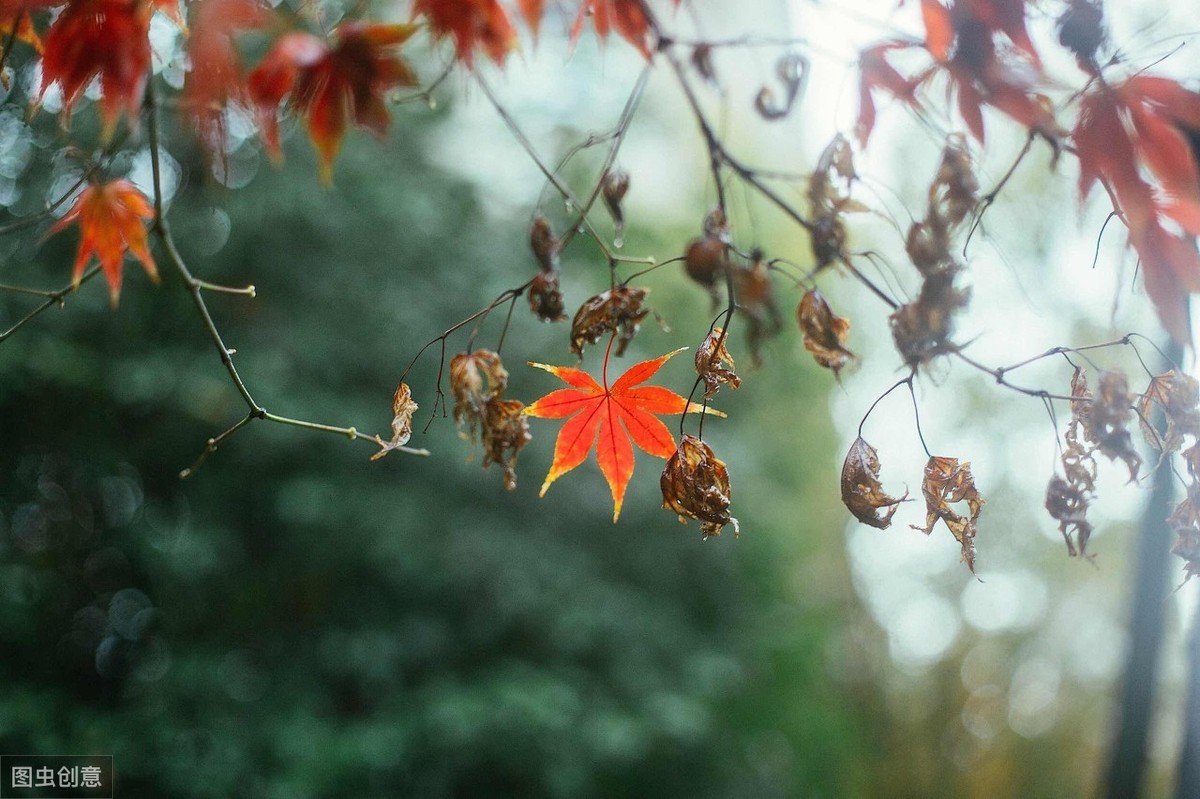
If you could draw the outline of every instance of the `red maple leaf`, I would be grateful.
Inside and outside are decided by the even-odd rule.
[[[192,25],[187,44],[187,51],[190,70],[183,88],[183,106],[193,121],[204,145],[212,152],[223,151],[225,139],[225,110],[229,102],[246,100],[246,86],[234,38],[239,31],[263,27],[270,18],[268,8],[259,0],[202,0],[190,4]]]
[[[1079,193],[1082,200],[1099,179],[1107,186],[1129,231],[1129,241],[1140,257],[1146,288],[1166,329],[1180,342],[1190,341],[1185,294],[1200,291],[1200,256],[1187,236],[1200,234],[1200,168],[1188,140],[1200,131],[1200,95],[1164,78],[1140,74],[1116,85],[1102,84],[1082,98],[1073,137],[1080,164]],[[1171,218],[1183,231],[1173,234],[1162,223]]]
[[[653,43],[651,23],[640,0],[583,0],[570,32],[570,40],[573,45],[581,35],[586,17],[590,16],[598,36],[602,39],[607,38],[611,29],[615,28],[616,32],[633,45],[649,60],[652,54],[651,47]],[[674,5],[678,6],[681,0],[674,0]]]
[[[496,64],[501,64],[508,53],[517,43],[516,32],[508,16],[498,0],[416,0],[413,9],[414,17],[424,13],[437,37],[451,36],[454,40],[457,58],[468,65],[473,64],[475,48],[481,48]],[[528,19],[538,5],[522,0],[522,12]]]
[[[313,35],[305,33],[289,33],[280,38],[249,77],[249,93],[259,108],[263,127],[263,138],[274,157],[279,158],[278,106],[290,94],[290,105],[307,118],[309,135],[320,156],[322,179],[328,183],[331,179],[333,162],[340,147],[348,119],[380,136],[385,134],[391,121],[383,95],[395,87],[417,85],[416,77],[407,63],[388,49],[404,43],[418,29],[413,25],[346,22],[334,32],[332,46]]]
[[[63,116],[68,119],[74,105],[92,80],[99,76],[102,95],[100,105],[106,136],[111,133],[122,110],[132,119],[137,119],[150,69],[151,53],[149,41],[149,26],[152,8],[150,4],[134,0],[72,0],[52,24],[46,36],[39,98],[55,81],[60,84],[64,95]]]
[[[614,503],[614,523],[618,519],[626,489],[634,471],[634,452],[630,440],[652,456],[666,459],[675,453],[676,443],[669,429],[655,414],[680,414],[685,411],[702,412],[702,407],[663,387],[640,385],[653,376],[666,361],[684,350],[680,349],[657,358],[635,364],[610,385],[607,377],[608,353],[605,358],[601,384],[580,369],[533,363],[529,365],[551,372],[572,387],[551,392],[524,409],[525,414],[541,418],[559,419],[569,417],[557,436],[554,458],[540,493],[544,494],[555,480],[583,463],[595,442],[598,463],[609,485]]]
[[[73,223],[78,222],[81,234],[74,263],[73,280],[77,286],[93,253],[99,262],[109,287],[112,305],[117,305],[122,281],[122,266],[127,250],[140,261],[149,277],[157,283],[158,277],[156,266],[148,248],[145,221],[153,219],[156,214],[147,197],[128,180],[119,179],[108,182],[92,184],[83,190],[69,211],[51,227],[47,235],[53,235]]]

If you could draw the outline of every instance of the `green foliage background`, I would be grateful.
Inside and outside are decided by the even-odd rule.
[[[834,678],[844,622],[860,615],[846,573],[823,397],[830,381],[804,362],[794,335],[772,346],[773,367],[746,374],[753,388],[719,398],[732,417],[705,431],[732,466],[743,537],[708,541],[657,508],[657,462],[642,455],[620,525],[609,524],[608,493],[593,464],[536,499],[556,428],[534,420],[535,441],[521,457],[519,490],[507,495],[496,470],[483,473],[445,419],[412,442],[435,451],[429,460],[396,455],[372,464],[364,444],[260,423],[240,432],[185,483],[177,476],[209,438],[245,413],[178,281],[163,262],[164,284],[156,289],[131,267],[116,313],[96,280],[0,348],[0,752],[114,754],[121,796],[268,797],[533,795],[830,796],[868,792],[879,741],[870,733],[876,689]],[[182,250],[199,277],[218,283],[257,285],[258,299],[210,295],[209,302],[253,393],[269,411],[385,431],[394,381],[419,345],[533,271],[521,221],[486,223],[471,189],[428,164],[423,149],[442,123],[432,114],[404,120],[386,146],[353,136],[331,191],[319,190],[306,149],[292,148],[285,171],[263,170],[248,187],[231,192],[214,184],[182,135],[170,144],[185,170],[171,215]],[[565,325],[542,326],[521,303],[505,346],[514,395],[528,400],[551,388],[524,360],[568,361]],[[45,226],[30,233],[0,271],[4,280],[54,286],[66,280],[73,236],[35,245]],[[697,342],[708,324],[707,297],[665,270],[651,279],[660,311]],[[568,306],[602,286],[603,265],[574,255],[564,267]],[[437,347],[411,375],[423,425],[433,404]],[[625,362],[679,345],[651,324]],[[655,231],[629,248],[680,249],[689,232]],[[679,357],[663,375],[678,390],[690,385],[690,358]],[[29,308],[28,298],[5,296],[0,311],[8,324]],[[216,207],[227,210],[232,234],[215,255],[223,221]],[[495,321],[479,341],[494,347]]]

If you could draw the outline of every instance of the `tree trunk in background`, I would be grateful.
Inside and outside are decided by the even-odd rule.
[[[1163,632],[1163,613],[1170,559],[1171,531],[1165,520],[1172,511],[1173,477],[1172,470],[1165,465],[1153,473],[1152,492],[1143,513],[1137,549],[1137,563],[1132,595],[1128,653],[1115,722],[1116,731],[1109,763],[1106,796],[1112,799],[1125,799],[1139,795],[1144,773],[1148,734],[1152,716],[1154,691]],[[1182,358],[1181,347],[1170,341],[1163,349],[1170,360],[1177,362]],[[1160,408],[1153,422],[1156,428],[1161,428],[1163,417]]]
[[[1193,618],[1188,650],[1188,663],[1189,687],[1186,708],[1184,742],[1180,757],[1176,796],[1182,799],[1200,796],[1200,623],[1200,608]]]

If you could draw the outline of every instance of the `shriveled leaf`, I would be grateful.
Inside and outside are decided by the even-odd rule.
[[[698,349],[695,360],[697,372],[706,384],[705,397],[710,398],[718,393],[721,383],[729,385],[731,389],[737,389],[741,383],[741,378],[733,371],[735,363],[727,348],[728,336],[721,327],[714,327],[706,337]],[[728,364],[727,368],[721,364]]]
[[[559,272],[555,270],[539,272],[534,278],[529,288],[529,298],[531,310],[542,322],[556,322],[566,319],[564,303],[559,284]]]
[[[730,515],[731,489],[726,464],[717,457],[707,443],[686,433],[680,441],[675,453],[670,456],[660,479],[660,485],[663,497],[663,508],[677,513],[681,523],[686,523],[686,517],[700,521],[703,538],[718,536],[726,524],[733,524],[735,537],[740,533],[738,521]]]
[[[726,271],[730,266],[727,259],[728,245],[718,237],[707,235],[690,241],[684,256],[684,268],[688,277],[708,290],[714,311],[720,301],[718,286],[719,282],[724,280]]]
[[[900,503],[908,500],[908,493],[897,499],[884,492],[879,478],[881,466],[875,449],[859,436],[853,443],[844,461],[840,480],[842,502],[859,521],[879,529],[887,529]]]
[[[514,490],[517,485],[515,466],[519,452],[532,438],[524,412],[525,405],[517,400],[505,400],[493,395],[485,402],[482,423],[483,465],[485,469],[493,463],[501,464],[504,472],[504,485],[507,490]]]
[[[1179,449],[1186,434],[1200,439],[1200,384],[1190,375],[1172,370],[1152,378],[1146,390],[1138,398],[1136,406],[1143,435],[1149,445],[1160,452],[1164,458]],[[1165,430],[1160,433],[1151,426],[1155,405],[1162,410],[1165,420]]]
[[[406,383],[401,382],[394,393],[393,402],[393,419],[391,424],[393,433],[391,440],[383,444],[381,450],[371,456],[371,460],[377,460],[385,456],[390,452],[407,444],[411,437],[413,416],[418,409],[417,403],[412,400],[410,387]]]
[[[1183,559],[1186,577],[1185,582],[1200,573],[1200,482],[1193,480],[1188,488],[1186,497],[1176,508],[1166,522],[1178,536],[1170,551]]]
[[[154,218],[155,212],[149,201],[133,183],[122,178],[105,183],[93,183],[81,192],[69,211],[51,227],[47,235],[52,235],[75,223],[79,225],[80,237],[73,269],[73,281],[78,284],[93,254],[99,262],[109,287],[111,304],[115,307],[118,303],[122,281],[122,266],[126,252],[134,255],[152,280],[158,282],[157,268],[149,250],[145,222]]]
[[[756,96],[755,109],[761,117],[770,121],[782,119],[791,113],[802,93],[809,69],[808,61],[798,53],[786,53],[776,62],[776,75],[784,88],[783,102],[776,102],[774,90],[770,87],[765,85]]]
[[[926,464],[922,486],[922,493],[926,502],[926,526],[912,528],[930,535],[938,519],[943,521],[960,545],[963,560],[974,574],[975,552],[974,542],[977,532],[977,521],[985,502],[976,488],[969,462],[959,462],[956,458],[932,456]],[[961,514],[951,506],[964,500],[967,504],[967,515]]]
[[[1099,377],[1097,391],[1088,409],[1084,428],[1090,441],[1111,460],[1122,459],[1130,472],[1130,482],[1136,482],[1142,459],[1134,449],[1127,425],[1132,414],[1133,396],[1128,387],[1125,375],[1119,370],[1105,370]]]
[[[619,333],[616,345],[616,355],[623,355],[629,343],[636,336],[641,323],[651,311],[643,305],[648,290],[620,285],[586,300],[577,311],[572,322],[570,350],[581,358],[585,344],[596,344],[604,335],[614,332]]]
[[[548,393],[524,409],[525,414],[541,418],[567,419],[557,436],[554,459],[540,492],[543,496],[554,481],[583,463],[595,444],[598,463],[610,488],[614,503],[614,523],[618,519],[626,490],[634,469],[634,452],[631,442],[655,457],[668,458],[676,451],[675,441],[669,429],[656,415],[704,412],[704,408],[664,388],[641,385],[654,376],[665,362],[683,350],[677,350],[657,358],[637,363],[611,383],[607,377],[608,357],[604,361],[603,386],[580,369],[533,363],[529,365],[549,371],[571,387]],[[706,413],[722,415],[709,409]]]
[[[840,377],[840,372],[855,355],[844,346],[850,327],[849,320],[835,315],[820,290],[812,289],[804,294],[797,308],[797,319],[803,335],[804,347],[811,353],[818,364],[833,371],[835,377]]]
[[[778,334],[783,328],[783,319],[777,304],[768,266],[760,252],[754,252],[751,267],[731,267],[735,294],[740,313],[749,325],[748,341],[754,365],[761,365],[760,346],[764,339]]]
[[[530,246],[543,272],[556,271],[559,266],[559,256],[561,248],[561,241],[555,235],[548,219],[542,215],[537,215],[533,221],[530,231]]]
[[[451,393],[455,401],[453,417],[463,439],[474,441],[479,428],[484,421],[485,407],[488,400],[502,396],[507,386],[508,374],[499,355],[491,350],[481,349],[468,353],[460,353],[451,359],[449,371]]]
[[[625,219],[622,203],[630,187],[631,180],[629,174],[622,170],[614,170],[606,173],[601,182],[602,198],[617,227],[617,235],[619,239],[624,225]]]
[[[954,283],[959,267],[954,265],[928,269],[917,299],[901,306],[888,318],[896,347],[907,365],[913,368],[927,363],[937,356],[953,351],[951,341],[955,314],[969,303],[970,289],[956,287]]]
[[[947,140],[937,174],[930,187],[929,198],[931,213],[935,213],[951,227],[958,225],[970,216],[978,202],[979,183],[974,173],[971,156],[965,140],[962,136],[953,135]]]
[[[1070,556],[1074,557],[1078,555],[1087,557],[1086,546],[1093,529],[1087,518],[1090,495],[1081,485],[1070,482],[1055,473],[1051,478],[1047,486],[1045,506],[1050,515],[1058,522]]]

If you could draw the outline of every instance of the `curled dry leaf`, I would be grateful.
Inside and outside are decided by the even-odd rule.
[[[1176,508],[1167,521],[1177,535],[1177,539],[1170,551],[1183,559],[1186,576],[1185,582],[1200,573],[1200,481],[1193,480],[1189,486],[1186,497]]]
[[[718,536],[725,525],[732,523],[736,537],[740,532],[738,521],[730,515],[731,490],[726,464],[715,456],[708,444],[698,438],[684,434],[674,454],[669,459],[659,481],[663,496],[663,508],[678,513],[680,523],[686,523],[686,517],[700,521],[703,538]]]
[[[388,442],[382,443],[381,450],[371,456],[371,460],[378,460],[390,452],[407,444],[411,437],[413,416],[418,409],[417,403],[412,400],[410,387],[406,383],[401,382],[394,393],[393,402],[392,439]]]
[[[852,150],[847,139],[839,133],[825,148],[809,181],[807,192],[807,197],[812,225],[810,229],[810,247],[820,269],[843,257],[847,236],[841,217],[842,213],[859,212],[869,210],[866,206],[850,197],[851,186],[858,177],[853,164]]]
[[[962,223],[974,210],[978,202],[979,183],[974,173],[971,157],[964,137],[959,134],[951,134],[943,151],[942,159],[929,192],[930,212],[931,217],[935,216],[952,227]]]
[[[736,364],[727,349],[728,338],[722,327],[714,327],[701,344],[697,351],[695,360],[697,372],[706,384],[705,397],[710,398],[718,393],[721,383],[727,384],[733,389],[740,387],[741,379],[733,370]],[[728,368],[721,365],[723,363],[728,364]]]
[[[1186,434],[1200,439],[1200,384],[1192,376],[1172,370],[1152,379],[1146,390],[1138,399],[1136,406],[1143,435],[1149,445],[1162,452],[1164,457],[1178,450]],[[1162,409],[1166,422],[1165,430],[1161,434],[1150,425],[1154,405]]]
[[[753,260],[751,267],[734,267],[732,273],[735,295],[740,311],[749,325],[749,345],[754,365],[761,365],[760,346],[763,339],[777,334],[783,329],[783,320],[774,296],[774,288],[769,276],[769,269],[760,252],[756,251],[752,254]]]
[[[539,215],[534,218],[530,232],[530,242],[531,248],[543,272],[557,271],[559,265],[559,255],[561,247],[561,242],[554,234],[549,220],[544,215]]]
[[[564,302],[559,285],[559,271],[549,271],[539,272],[532,281],[528,290],[531,309],[542,322],[557,322],[567,318],[564,312]]]
[[[487,468],[493,463],[500,464],[504,471],[504,485],[508,491],[514,490],[517,485],[515,466],[519,452],[532,438],[524,412],[525,406],[521,401],[501,399],[497,396],[492,396],[485,402],[482,422],[483,468]]]
[[[818,364],[833,371],[835,377],[840,377],[840,370],[856,356],[844,346],[850,326],[849,320],[835,315],[820,290],[813,289],[806,292],[797,308],[797,319],[803,335],[804,346],[811,353]]]
[[[1124,461],[1129,470],[1131,483],[1137,480],[1141,459],[1133,447],[1131,435],[1127,428],[1130,419],[1134,396],[1129,390],[1125,374],[1119,370],[1107,370],[1100,374],[1097,393],[1090,410],[1090,420],[1099,450],[1111,460],[1119,458]]]
[[[531,437],[524,415],[525,406],[519,401],[502,399],[507,386],[508,374],[498,354],[488,350],[477,350],[470,353],[459,353],[450,362],[450,387],[455,401],[453,416],[461,437],[470,442],[481,440],[483,448],[483,467],[487,468],[493,463],[501,464],[504,469],[505,487],[510,491],[516,487],[515,465],[518,453]]]
[[[623,355],[629,343],[636,336],[641,323],[651,311],[642,305],[649,290],[629,287],[621,285],[592,297],[583,303],[577,311],[572,322],[570,350],[581,358],[585,344],[595,344],[607,333],[618,332],[616,351],[617,356]]]
[[[720,302],[720,295],[717,287],[729,266],[727,259],[727,244],[718,238],[711,235],[691,240],[684,255],[684,268],[688,277],[708,290],[714,311]]]
[[[489,399],[501,397],[507,386],[508,374],[498,354],[492,351],[480,349],[469,353],[461,353],[453,357],[450,363],[450,388],[455,401],[453,417],[463,439],[474,441],[478,429],[484,420],[485,405]]]
[[[942,520],[960,544],[963,559],[974,574],[975,549],[974,542],[977,531],[977,521],[985,501],[980,495],[975,485],[969,462],[959,462],[956,458],[932,456],[926,464],[922,486],[922,492],[926,502],[926,527],[912,527],[929,535],[938,520]],[[969,515],[964,516],[953,509],[951,504],[966,501]]]
[[[606,172],[601,184],[601,193],[604,202],[618,228],[618,238],[625,220],[622,204],[623,200],[630,186],[630,177],[628,173],[622,170]]]
[[[899,504],[908,498],[907,492],[901,498],[895,498],[884,492],[879,478],[880,464],[876,450],[859,436],[853,443],[844,461],[841,477],[841,491],[843,503],[859,521],[879,529],[888,528]]]
[[[1058,523],[1068,549],[1069,555],[1073,557],[1080,555],[1087,557],[1086,546],[1093,529],[1087,517],[1090,496],[1080,485],[1072,483],[1056,474],[1051,477],[1047,487],[1045,502],[1046,509]]]
[[[931,268],[926,275],[917,299],[901,306],[888,318],[896,348],[911,369],[926,364],[938,355],[954,351],[950,339],[953,332],[954,314],[969,303],[970,289],[956,287],[953,282],[959,270],[957,266]]]

